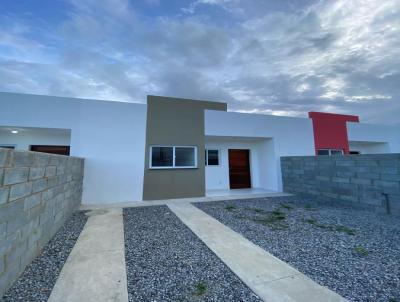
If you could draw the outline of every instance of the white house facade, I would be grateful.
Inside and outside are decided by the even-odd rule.
[[[385,153],[400,153],[400,128],[395,126],[372,125],[359,123],[358,117],[323,113],[310,113],[310,118],[300,118],[228,112],[226,103],[200,101],[153,96],[148,96],[147,104],[143,104],[10,93],[0,93],[0,147],[67,154],[85,158],[85,169],[82,204],[117,203],[170,198],[201,197],[214,190],[230,190],[248,188],[282,192],[280,157],[285,156]]]

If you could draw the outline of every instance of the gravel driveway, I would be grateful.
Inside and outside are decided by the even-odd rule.
[[[30,302],[46,302],[48,299],[55,284],[59,274],[78,238],[88,218],[83,211],[79,212],[75,212],[57,232],[47,245],[42,250],[39,256],[34,259],[30,265],[28,265],[24,272],[9,290],[5,294],[1,300],[3,302],[13,302],[17,301]]]
[[[386,215],[373,213],[368,211],[320,204],[296,197],[280,197],[253,200],[230,201],[206,203],[197,203],[196,206],[266,250],[304,273],[320,284],[328,287],[351,301],[380,301],[391,302],[400,301],[400,217],[390,217]]]
[[[172,301],[176,302],[181,301],[262,301],[231,272],[166,206],[145,207],[124,209],[125,247],[127,270],[129,301]]]

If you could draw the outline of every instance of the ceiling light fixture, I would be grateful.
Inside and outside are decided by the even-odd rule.
[[[16,134],[19,132],[16,130],[12,130],[11,133]]]

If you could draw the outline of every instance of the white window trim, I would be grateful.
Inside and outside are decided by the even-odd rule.
[[[164,169],[194,169],[198,168],[198,165],[197,146],[192,146],[172,145],[151,145],[150,148],[149,153],[150,151],[149,158],[149,169],[155,169],[153,170]],[[173,162],[172,166],[153,166],[152,163],[152,151],[153,147],[159,147],[172,148],[173,150]],[[175,157],[176,159],[175,150],[177,148],[193,148],[194,150],[194,159],[195,165],[191,166],[176,166],[175,163]]]
[[[328,153],[328,156],[332,156],[332,151],[340,151],[342,156],[343,154],[344,156],[344,153],[343,149],[319,149],[316,151],[324,150],[328,151],[329,155]],[[336,154],[334,155],[338,155],[340,154]]]
[[[206,148],[205,151],[206,149],[205,155],[206,153],[205,164],[208,167],[217,167],[221,165],[220,155],[221,153],[219,149],[215,148]],[[208,150],[214,150],[212,151],[216,150],[218,153],[218,165],[209,165],[208,162]]]

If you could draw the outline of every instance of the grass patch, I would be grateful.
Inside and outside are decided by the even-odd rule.
[[[274,210],[274,211],[268,213],[267,215],[260,219],[255,219],[256,222],[269,226],[271,229],[276,230],[280,230],[287,229],[289,225],[285,222],[286,218],[286,214],[278,210]]]
[[[233,205],[227,205],[226,207],[225,205],[225,210],[232,211],[236,209],[237,208]]]
[[[398,300],[394,298],[391,298],[387,301],[390,302],[398,302]]]
[[[304,219],[303,221],[316,227],[327,230],[340,232],[345,233],[349,235],[355,235],[356,233],[356,231],[348,227],[341,225],[333,226],[335,225],[328,225],[319,223],[317,220],[310,218],[308,219]]]
[[[291,205],[286,203],[282,203],[279,205],[283,208],[287,209],[288,210],[292,210],[294,207]]]
[[[337,232],[341,232],[345,233],[349,235],[355,235],[356,233],[356,231],[350,228],[345,226],[339,225],[340,226],[336,226],[335,229]]]
[[[308,210],[312,210],[313,209],[311,204],[305,204],[304,207],[304,209]]]
[[[266,212],[262,209],[257,208],[253,208],[252,210],[257,213],[263,213]]]
[[[306,219],[303,221],[313,225],[317,225],[317,221],[314,219]]]
[[[198,296],[202,296],[206,293],[207,289],[207,285],[206,284],[202,282],[198,282],[196,285],[194,293],[195,296],[200,297]]]
[[[367,256],[369,254],[368,249],[367,251],[364,247],[360,246],[356,246],[354,249],[354,252],[359,255],[362,256]]]

